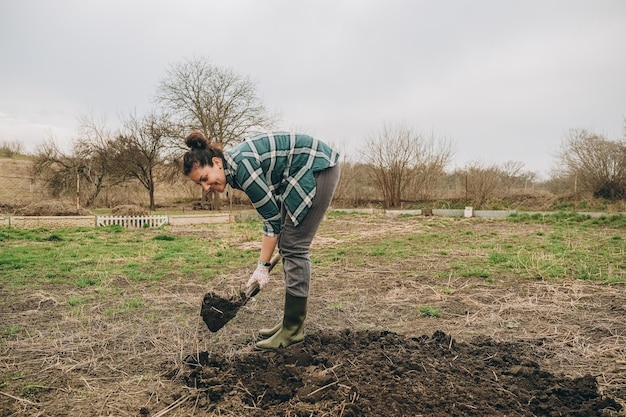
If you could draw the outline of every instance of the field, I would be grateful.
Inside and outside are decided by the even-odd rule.
[[[523,216],[497,221],[473,218],[397,217],[329,212],[312,247],[313,276],[305,343],[272,353],[253,352],[257,329],[275,324],[282,315],[283,291],[280,266],[272,273],[273,281],[216,334],[208,331],[199,315],[202,298],[208,290],[237,298],[256,262],[261,225],[258,221],[134,230],[120,228],[36,230],[0,229],[0,416],[555,416],[624,416],[626,403],[626,219],[618,216],[594,219],[567,213],[550,216]]]

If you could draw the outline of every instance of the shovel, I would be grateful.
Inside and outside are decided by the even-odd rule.
[[[239,299],[226,299],[221,297],[214,293],[206,293],[204,296],[201,309],[201,315],[210,332],[215,332],[222,328],[227,323],[234,318],[238,311],[243,306],[260,291],[259,285],[255,282],[252,286],[247,289],[244,293],[240,293]],[[281,254],[276,254],[270,261],[269,271],[271,271],[281,258]]]

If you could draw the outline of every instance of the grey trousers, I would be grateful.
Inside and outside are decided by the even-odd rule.
[[[310,250],[311,243],[330,203],[340,178],[340,166],[337,165],[314,174],[316,182],[316,193],[311,207],[305,217],[296,228],[283,207],[282,220],[282,226],[278,241],[279,252],[282,256],[285,276],[285,289],[290,295],[298,297],[308,297],[311,277]]]

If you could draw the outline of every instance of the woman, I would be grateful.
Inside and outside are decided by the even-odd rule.
[[[282,256],[285,276],[285,296],[283,320],[271,329],[262,329],[259,334],[266,339],[255,344],[256,348],[263,350],[273,350],[304,341],[304,322],[306,315],[311,273],[309,251],[311,243],[330,203],[340,176],[340,168],[337,163],[339,155],[325,143],[306,135],[290,133],[277,133],[261,134],[248,139],[228,151],[211,146],[202,132],[194,131],[186,139],[186,143],[191,149],[184,155],[184,174],[207,191],[223,192],[227,184],[246,193],[263,220],[263,233],[260,255],[257,267],[247,283],[247,288],[257,281],[261,289],[269,282],[269,261],[277,245]]]

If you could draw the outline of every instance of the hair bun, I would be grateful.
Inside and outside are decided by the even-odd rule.
[[[207,149],[209,145],[208,141],[202,132],[198,131],[193,131],[186,137],[185,142],[188,147],[192,149]]]

